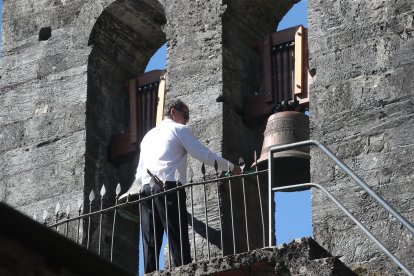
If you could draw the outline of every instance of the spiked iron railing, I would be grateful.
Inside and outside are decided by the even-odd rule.
[[[177,187],[167,190],[160,192],[143,198],[133,199],[129,194],[125,202],[119,203],[121,187],[119,183],[115,190],[114,206],[104,208],[104,199],[107,193],[105,185],[101,186],[99,209],[93,210],[96,198],[95,191],[91,191],[88,198],[89,208],[84,208],[82,202],[78,201],[76,213],[71,215],[71,205],[67,206],[65,212],[61,212],[60,204],[57,203],[54,214],[53,223],[49,223],[51,219],[45,210],[42,219],[44,224],[53,229],[91,250],[91,228],[94,224],[98,228],[97,247],[97,254],[102,255],[102,225],[104,216],[113,216],[111,228],[110,247],[110,261],[113,262],[114,244],[114,239],[117,229],[116,225],[118,216],[127,209],[138,206],[140,215],[142,203],[146,201],[151,201],[152,210],[154,215],[154,199],[164,197],[165,206],[167,206],[167,195],[176,192],[179,200],[187,200],[180,198],[180,190],[189,190],[189,200],[187,209],[191,217],[189,223],[192,230],[192,254],[193,261],[199,260],[199,252],[204,249],[197,248],[195,231],[194,188],[201,187],[203,202],[198,205],[203,205],[204,219],[204,233],[200,233],[200,228],[197,233],[205,238],[207,246],[207,258],[211,260],[211,237],[209,237],[209,221],[213,216],[218,218],[219,223],[218,228],[220,240],[217,244],[221,256],[224,256],[224,246],[230,247],[229,242],[225,244],[223,238],[223,217],[220,194],[220,185],[227,185],[229,193],[230,212],[231,224],[232,250],[229,254],[241,253],[244,248],[251,249],[251,243],[249,236],[248,208],[246,198],[246,185],[251,185],[248,189],[257,188],[258,202],[260,206],[248,206],[260,211],[261,228],[263,241],[258,247],[266,247],[265,235],[265,225],[262,202],[262,190],[267,189],[260,185],[260,175],[267,175],[267,170],[260,171],[256,170],[248,172],[244,170],[244,161],[240,157],[239,162],[243,171],[241,175],[231,175],[230,170],[220,176],[216,161],[214,165],[215,175],[207,177],[205,165],[201,165],[202,181],[198,182],[193,182],[194,174],[190,167],[188,175],[190,180],[187,184],[183,185],[177,183]],[[235,203],[243,201],[245,237],[240,237],[239,230],[235,230],[235,217],[233,208]],[[218,214],[212,214],[211,198],[207,200],[207,189],[213,189],[216,194],[215,203]],[[233,193],[234,185],[240,182],[242,186],[242,198],[235,198]],[[246,247],[236,248],[236,235],[246,242]],[[168,245],[167,257],[168,270],[172,267],[170,249]],[[182,231],[189,231],[185,229],[180,229],[181,259],[183,255],[182,248]],[[169,234],[167,225],[166,229],[167,245]],[[168,225],[168,208],[166,208],[166,216]],[[157,260],[156,266],[158,271],[159,265]],[[77,230],[70,232],[69,228]],[[242,221],[239,215],[238,222]],[[178,214],[182,214],[179,209]],[[242,227],[239,222],[238,227]],[[141,215],[139,218],[141,224]]]

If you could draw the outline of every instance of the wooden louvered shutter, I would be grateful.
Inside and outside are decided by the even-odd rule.
[[[272,114],[276,105],[284,101],[294,100],[295,96],[301,106],[308,106],[309,102],[308,80],[307,29],[302,26],[298,26],[270,34],[263,42],[261,48],[264,75],[263,82],[264,91],[246,98],[245,111],[245,117],[248,119]]]
[[[138,153],[139,149],[139,145],[142,139],[147,132],[163,120],[163,114],[165,99],[165,70],[153,70],[129,81],[125,84],[124,89],[129,92],[130,104],[130,123],[128,128],[122,133],[113,136],[111,144],[111,161],[120,162],[125,159],[128,159]]]

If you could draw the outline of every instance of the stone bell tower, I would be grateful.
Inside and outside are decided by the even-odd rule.
[[[30,215],[48,210],[51,214],[57,201],[75,206],[79,199],[86,201],[92,189],[98,194],[103,183],[112,195],[119,181],[124,192],[132,182],[136,159],[117,167],[107,156],[112,135],[120,132],[129,123],[128,98],[122,88],[124,82],[141,74],[153,53],[164,43],[168,44],[167,79],[167,97],[179,97],[188,103],[191,109],[191,127],[203,143],[226,158],[236,162],[241,155],[247,164],[252,163],[254,150],[260,150],[264,122],[248,126],[243,120],[244,98],[259,90],[263,75],[260,54],[253,46],[274,30],[284,15],[298,0],[214,0],[208,1],[150,0],[61,0],[49,1],[3,0],[2,47],[0,78],[0,200]],[[335,0],[321,1],[309,0],[309,40],[310,70],[313,80],[310,104],[311,137],[326,144],[387,201],[413,223],[413,193],[412,184],[414,177],[411,160],[414,153],[412,139],[414,127],[413,34],[414,3],[410,0],[379,0],[371,1]],[[345,177],[317,151],[312,151],[311,172],[312,181],[325,185],[353,211],[360,213],[360,217],[412,270],[413,264],[413,236],[402,228]],[[316,191],[313,195],[313,219],[315,239],[335,255],[341,256],[344,261],[367,271],[378,270],[393,274],[395,269],[370,241]],[[125,265],[132,270],[136,268],[136,255],[123,258]],[[125,235],[135,235],[139,230],[135,227],[125,227]],[[214,230],[218,221],[216,217],[211,225]],[[211,190],[211,198],[217,195]]]

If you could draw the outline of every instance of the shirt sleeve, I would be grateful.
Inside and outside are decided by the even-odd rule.
[[[201,143],[193,134],[189,127],[184,127],[179,129],[178,130],[178,138],[182,145],[191,156],[196,159],[210,166],[214,166],[215,159],[217,162],[218,168],[223,171],[227,171],[228,169],[233,170],[234,166],[232,163],[213,152]]]
[[[141,154],[140,156],[138,166],[136,172],[134,183],[134,185],[142,186],[143,173],[143,159]]]

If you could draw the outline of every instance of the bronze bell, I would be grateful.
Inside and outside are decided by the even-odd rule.
[[[289,111],[274,113],[268,119],[265,132],[261,155],[257,162],[258,169],[266,169],[268,165],[268,155],[271,147],[278,145],[288,144],[305,140],[309,140],[309,117],[301,112]],[[272,171],[274,172],[274,176],[275,181],[273,186],[283,186],[310,182],[310,160],[309,147],[307,146],[274,153],[272,158],[274,158]]]

